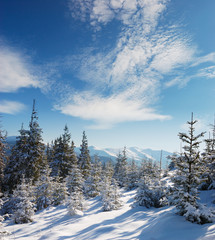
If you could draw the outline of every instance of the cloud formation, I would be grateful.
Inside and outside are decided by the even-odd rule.
[[[14,101],[10,101],[5,100],[1,101],[0,102],[0,113],[13,114],[19,113],[20,112],[24,110],[25,109],[25,105],[19,102]]]
[[[40,83],[37,78],[32,72],[32,67],[26,60],[24,56],[17,51],[15,50],[10,49],[9,47],[4,45],[0,45],[0,92],[14,92],[23,87],[25,88],[30,87],[39,87]]]
[[[205,76],[210,77],[214,77],[214,66],[204,68],[197,73],[184,74],[188,68],[194,69],[197,66],[203,63],[215,61],[215,54],[213,53],[200,57],[196,56],[197,51],[190,38],[181,29],[177,24],[168,26],[161,23],[161,16],[164,16],[169,0],[68,0],[69,6],[72,15],[76,20],[80,20],[90,24],[95,31],[102,30],[102,27],[113,21],[117,21],[121,23],[122,27],[115,46],[104,51],[97,49],[90,48],[86,49],[80,54],[75,56],[71,56],[66,60],[66,64],[86,86],[83,90],[72,88],[61,103],[55,107],[63,112],[62,113],[93,121],[97,124],[92,127],[103,128],[110,127],[117,123],[128,121],[161,120],[170,119],[170,116],[158,113],[155,106],[163,88],[178,86],[182,88],[195,76],[201,77]]]
[[[88,49],[82,54],[70,57],[66,63],[73,71],[78,69],[76,76],[88,85],[83,91],[72,89],[73,94],[66,97],[68,99],[55,107],[63,112],[62,113],[95,121],[97,128],[108,127],[112,126],[117,123],[128,121],[160,120],[169,119],[171,116],[159,114],[152,106],[158,99],[164,76],[170,74],[175,70],[192,62],[193,56],[195,51],[189,42],[189,38],[179,33],[177,26],[171,26],[163,28],[159,27],[160,16],[164,13],[168,1],[164,0],[112,0],[108,1],[102,0],[80,1],[69,0],[69,6],[73,17],[82,21],[89,21],[91,25],[97,30],[111,21],[116,20],[121,21],[123,27],[117,41],[116,45],[108,51],[104,52],[93,49]]]

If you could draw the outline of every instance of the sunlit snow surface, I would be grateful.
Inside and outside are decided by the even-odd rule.
[[[10,221],[5,222],[5,229],[11,232],[11,235],[2,237],[2,239],[6,240],[10,239],[21,240],[27,239],[32,240],[43,240],[47,239],[54,240],[72,239],[79,240],[117,240],[127,239],[138,240],[136,239],[146,240],[215,240],[215,224],[211,224],[199,225],[188,222],[182,217],[175,215],[175,211],[174,207],[166,207],[158,209],[153,208],[149,209],[142,207],[138,207],[132,208],[131,205],[134,202],[135,190],[123,193],[122,199],[124,203],[123,207],[119,210],[108,212],[103,212],[100,198],[97,197],[88,201],[88,210],[85,211],[83,216],[76,217],[72,217],[67,214],[66,206],[52,207],[36,213],[33,223],[25,224],[14,224]],[[201,196],[204,202],[211,201],[214,191],[201,192]]]

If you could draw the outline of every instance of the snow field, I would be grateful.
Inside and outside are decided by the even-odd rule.
[[[11,220],[7,220],[4,224],[6,230],[11,232],[11,235],[2,237],[2,240],[23,240],[27,239],[32,240],[101,240],[172,240],[215,240],[215,224],[210,224],[200,225],[188,222],[184,217],[181,217],[175,214],[175,207],[165,207],[157,209],[153,208],[148,209],[143,207],[138,207],[132,208],[131,205],[133,203],[136,190],[127,192],[123,192],[122,200],[124,204],[120,209],[107,212],[103,212],[100,197],[87,200],[88,207],[83,216],[70,216],[68,215],[66,206],[50,207],[44,210],[37,212],[34,217],[34,222],[26,224],[14,224]],[[202,202],[208,202],[215,191],[206,191],[201,193]]]

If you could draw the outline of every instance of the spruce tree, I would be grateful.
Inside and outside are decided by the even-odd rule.
[[[80,153],[78,161],[79,165],[85,180],[89,177],[91,168],[91,162],[90,153],[89,153],[87,137],[86,138],[85,130],[83,133],[82,144],[80,146]]]
[[[42,130],[39,125],[38,120],[37,112],[35,109],[35,99],[33,103],[33,108],[31,116],[31,120],[29,124],[29,133],[27,147],[28,147],[27,152],[27,156],[25,164],[26,171],[25,172],[25,177],[28,179],[32,179],[33,183],[37,181],[39,177],[40,173],[40,167],[43,161],[44,153],[45,148],[43,143],[42,142],[42,138],[41,133],[42,135]]]
[[[50,159],[51,159],[50,164],[52,170],[51,175],[51,176],[55,177],[58,176],[62,179],[65,179],[68,175],[71,168],[72,163],[72,159],[71,157],[73,149],[71,149],[71,142],[70,144],[71,139],[71,135],[67,126],[68,125],[65,125],[64,132],[60,137],[55,140],[53,146]]]
[[[102,187],[102,191],[101,195],[103,207],[103,211],[108,211],[115,210],[119,209],[122,205],[122,201],[120,199],[120,194],[118,185],[115,179],[110,180],[108,177],[104,177],[104,179]]]
[[[62,204],[64,204],[66,201],[68,192],[67,191],[66,182],[65,180],[61,181],[60,180],[59,176],[58,176],[54,178],[52,182],[52,204],[55,206]]]
[[[90,173],[90,175],[86,181],[85,180],[84,189],[85,195],[88,197],[95,197],[99,195],[101,190],[101,178],[102,168],[101,163],[98,156],[96,154],[94,157],[94,162],[92,163],[92,167]]]
[[[150,179],[145,178],[140,180],[138,186],[139,184],[135,198],[134,206],[138,205],[139,206],[144,206],[148,208],[152,207],[159,208],[164,206],[167,205],[168,202],[166,196],[166,188],[164,184],[165,183],[160,182],[159,179],[160,178],[154,178]]]
[[[83,193],[83,190],[84,180],[82,172],[79,167],[78,164],[78,160],[76,156],[75,152],[73,152],[72,157],[72,164],[71,169],[68,176],[66,180],[67,182],[67,186],[69,195],[72,195],[72,193],[77,192],[75,191]],[[74,147],[74,143],[72,143],[73,149]]]
[[[215,122],[212,126],[212,137],[209,136],[209,138],[205,140],[206,147],[204,152],[202,155],[203,160],[205,164],[205,171],[202,176],[202,178],[206,180],[201,186],[201,187],[203,190],[208,189],[214,189],[215,187]]]
[[[188,133],[179,133],[179,137],[185,144],[183,148],[184,152],[178,157],[174,157],[173,161],[175,161],[176,175],[173,179],[174,184],[173,195],[171,201],[176,207],[178,210],[178,214],[185,217],[188,221],[195,222],[201,224],[212,221],[212,213],[206,210],[204,206],[197,202],[199,198],[198,187],[200,183],[200,176],[202,172],[202,161],[199,150],[198,150],[200,142],[199,139],[204,136],[204,131],[197,135],[194,134],[195,130],[194,126],[197,122],[197,120],[193,120],[193,113],[191,116],[191,121],[187,122],[189,129]]]
[[[5,141],[6,137],[6,133],[5,135],[4,132],[0,127],[0,193],[1,193],[3,185],[4,179],[4,172],[5,164],[7,160],[6,149],[7,149],[7,145]]]
[[[106,162],[105,162],[103,167],[102,174],[102,178],[107,177],[111,180],[114,174],[114,166],[111,160],[110,160]]]
[[[124,147],[124,149],[122,153],[123,154],[119,153],[117,158],[116,161],[114,176],[114,177],[117,181],[120,187],[126,187],[127,185],[127,170],[128,172],[127,164],[126,147]]]
[[[33,199],[32,187],[28,182],[27,184],[23,176],[20,186],[18,185],[13,194],[13,198],[16,199],[16,211],[15,211],[13,216],[14,220],[14,222],[19,224],[22,223],[28,223],[33,221],[34,212],[35,208],[34,206]]]
[[[128,190],[130,190],[134,188],[138,187],[139,175],[138,168],[134,159],[131,160],[133,161],[129,164],[128,171],[128,182],[127,186]]]
[[[16,138],[16,142],[12,149],[9,159],[9,161],[5,169],[5,174],[4,181],[6,190],[8,190],[11,194],[13,189],[15,189],[18,184],[21,184],[21,180],[23,175],[25,175],[26,167],[26,160],[28,153],[28,139],[29,131],[24,129],[22,124],[21,128],[19,131],[20,135]]]
[[[72,161],[71,156],[73,150],[71,150],[70,142],[71,138],[71,133],[70,135],[69,130],[67,126],[68,125],[65,125],[64,132],[62,136],[62,160],[60,166],[60,177],[64,178],[63,179],[67,177],[71,168]]]
[[[74,152],[73,151],[72,159],[73,157],[72,166],[72,167],[67,178],[67,185],[68,193],[69,195],[67,200],[68,208],[68,213],[71,215],[77,215],[82,214],[82,212],[85,208],[85,203],[83,193],[83,189],[84,179],[81,171],[79,168],[78,164],[78,160]],[[74,143],[72,143],[73,149],[74,147]]]
[[[61,175],[60,172],[60,166],[62,162],[63,148],[62,137],[60,136],[59,138],[55,139],[54,143],[52,147],[52,155],[50,160],[51,174],[52,177],[56,177]]]
[[[50,173],[51,171],[49,167],[46,159],[44,157],[44,162],[41,170],[39,178],[35,185],[35,190],[36,206],[37,210],[40,210],[46,208],[50,205],[52,204],[53,189],[52,184],[52,178],[50,177]]]

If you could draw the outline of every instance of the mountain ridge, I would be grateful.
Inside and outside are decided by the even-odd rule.
[[[154,150],[149,148],[131,147],[126,147],[126,153],[128,161],[130,161],[133,159],[138,163],[136,164],[140,164],[143,159],[148,160],[146,159],[151,160],[156,162],[160,162],[161,156],[162,153],[162,165],[163,169],[168,163],[168,161],[167,156],[172,155],[172,153],[164,150]],[[99,156],[100,160],[103,162],[110,160],[114,162],[115,162],[117,157],[120,152],[121,154],[124,148],[125,147],[119,148],[108,147],[106,148],[102,148],[95,146],[90,145],[88,148],[90,152],[90,156],[93,158],[94,154],[95,155]],[[8,136],[6,140],[8,143],[11,148],[15,143],[16,141],[16,136]],[[80,147],[76,147],[75,150],[77,156],[80,152]]]

